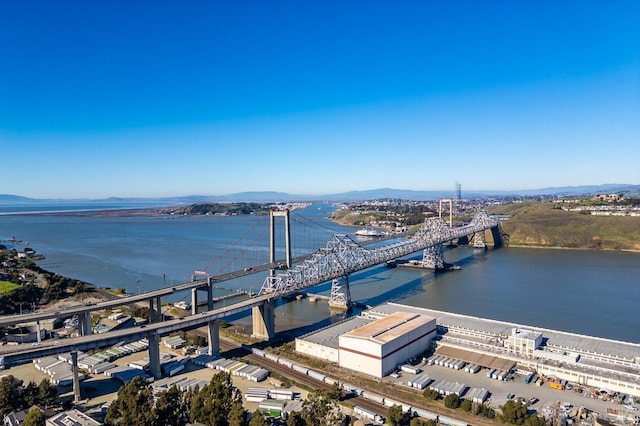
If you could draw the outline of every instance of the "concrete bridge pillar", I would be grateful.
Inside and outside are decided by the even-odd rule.
[[[84,313],[80,313],[78,317],[79,323],[79,327],[80,335],[83,336],[87,336],[91,334],[91,328],[90,324],[91,316],[90,312],[86,312]]]
[[[492,235],[494,243],[494,248],[496,248],[504,246],[508,246],[509,239],[509,235],[505,232],[502,229],[499,225],[498,226],[492,227],[491,230]]]
[[[219,336],[219,319],[215,319],[208,322],[208,354],[214,356],[218,357],[220,353]]]
[[[156,306],[157,310],[156,317],[156,322],[162,322],[163,318],[162,317],[162,312],[161,297],[159,296],[157,296],[156,301]]]
[[[152,376],[156,379],[160,379],[162,376],[160,362],[160,349],[159,344],[160,338],[157,333],[151,333],[148,337],[148,347],[150,368],[150,372]]]
[[[428,268],[436,270],[440,270],[445,268],[445,264],[442,244],[436,244],[436,245],[428,247],[423,250],[423,260],[422,265],[424,268]]]
[[[212,281],[211,277],[207,277],[207,308],[209,311],[213,310],[213,292]]]
[[[197,314],[198,304],[197,292],[197,288],[192,288],[191,291],[191,312],[192,316]]]
[[[78,351],[71,351],[72,367],[73,382],[74,400],[75,403],[79,403],[81,399],[78,362]]]
[[[40,343],[41,343],[41,331],[40,322],[38,319],[36,322],[36,323],[37,342]]]
[[[154,310],[153,298],[151,298],[148,300],[149,306],[149,322],[152,323],[153,323],[155,319]]]
[[[265,301],[263,305],[252,308],[252,316],[253,330],[252,337],[269,341],[275,334],[275,301]]]

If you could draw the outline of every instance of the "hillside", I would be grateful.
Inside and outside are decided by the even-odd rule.
[[[503,222],[502,227],[509,235],[509,245],[514,246],[529,246],[567,248],[636,251],[640,251],[640,217],[594,216],[578,212],[569,212],[561,210],[556,205],[549,202],[526,202],[520,203],[496,206],[490,209],[490,213],[512,215],[510,219]]]

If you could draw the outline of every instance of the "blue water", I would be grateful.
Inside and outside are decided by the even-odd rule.
[[[445,252],[446,261],[459,263],[463,270],[437,273],[379,266],[352,274],[350,284],[352,299],[371,305],[391,300],[412,305],[614,339],[640,343],[640,253],[627,253],[507,248],[484,251],[461,247]],[[29,245],[47,258],[39,264],[46,269],[90,282],[98,286],[115,288],[122,287],[132,294],[190,280],[193,270],[204,270],[214,274],[266,262],[268,258],[268,216],[208,217],[106,217],[39,215],[0,216],[0,241],[14,236]],[[292,244],[294,256],[311,252],[335,233],[352,233],[357,229],[334,224],[327,220],[334,208],[329,204],[318,204],[292,214]],[[311,324],[318,326],[340,318],[332,314],[325,303],[310,303],[304,300],[279,305],[277,313],[277,330],[296,329]],[[256,274],[222,283],[218,292],[223,294],[240,289],[259,291],[266,274]],[[310,291],[329,295],[330,285],[323,283]],[[278,222],[276,236],[283,239],[282,224]],[[284,258],[283,249],[278,249],[277,258]],[[188,293],[170,301],[189,298]],[[238,244],[241,236],[248,242]],[[240,319],[240,323],[249,323],[248,319]]]

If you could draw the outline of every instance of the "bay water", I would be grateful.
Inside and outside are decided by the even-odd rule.
[[[510,247],[485,251],[462,246],[445,251],[445,261],[461,265],[461,270],[436,273],[432,271],[378,266],[352,274],[349,279],[352,299],[367,305],[374,305],[389,301],[457,313],[631,342],[640,343],[640,254],[634,253],[518,248]],[[194,217],[36,214],[32,215],[0,214],[0,241],[19,250],[28,245],[46,257],[38,264],[50,271],[89,282],[99,287],[124,288],[131,294],[189,281],[194,270],[205,270],[215,275],[220,265],[237,270],[263,262],[268,256],[268,220],[264,216]],[[292,246],[294,256],[310,253],[336,233],[352,235],[357,229],[332,223],[328,218],[335,207],[323,202],[293,213]],[[296,333],[305,332],[343,318],[344,314],[331,311],[325,302],[312,303],[305,299],[281,302],[276,310],[276,330]],[[240,289],[258,291],[267,275],[260,273],[221,283],[216,295],[223,295]],[[267,236],[256,238],[243,251],[237,248],[238,241],[252,229]],[[309,289],[309,293],[330,294],[330,282]],[[186,292],[168,301],[189,300],[190,293]],[[250,324],[250,318],[235,319],[239,324]],[[279,247],[277,258],[283,258],[283,250]],[[420,258],[421,252],[407,258]],[[22,243],[10,242],[13,237]]]

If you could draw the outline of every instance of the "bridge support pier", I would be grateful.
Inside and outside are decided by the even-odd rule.
[[[160,379],[162,376],[160,362],[160,352],[159,341],[160,339],[158,333],[151,333],[148,337],[148,345],[150,373],[156,379]]]
[[[162,312],[161,298],[159,295],[156,299],[156,306],[157,310],[156,315],[156,322],[161,322],[163,321]]]
[[[209,311],[213,310],[213,289],[212,285],[213,285],[211,277],[207,277],[207,307]]]
[[[191,291],[191,312],[192,316],[197,314],[198,302],[197,292],[197,288],[192,288]]]
[[[494,243],[494,248],[505,246],[508,246],[509,240],[509,236],[507,233],[503,231],[501,227],[499,225],[494,227],[490,228],[491,230]]]
[[[348,311],[351,306],[351,299],[349,285],[348,274],[343,277],[332,280],[331,294],[330,299],[328,303],[331,308],[334,308]],[[344,285],[341,284],[341,281],[344,281]]]
[[[85,313],[80,313],[78,318],[79,322],[79,327],[80,335],[83,336],[87,336],[91,334],[91,328],[90,324],[91,316],[90,312],[83,312]]]
[[[151,298],[148,300],[149,306],[148,305],[149,311],[149,322],[152,323],[154,322],[154,312],[153,298]]]
[[[482,231],[476,232],[473,236],[473,248],[481,248],[486,249],[486,241],[485,232],[483,229]]]
[[[74,402],[79,403],[81,399],[78,362],[78,351],[71,351],[72,365],[73,384],[74,398]]]
[[[208,322],[208,354],[214,356],[218,357],[220,353],[219,336],[219,319],[215,319]]]
[[[270,300],[259,306],[252,308],[252,320],[253,328],[252,337],[264,340],[271,340],[275,334],[275,301]]]
[[[440,270],[445,268],[445,264],[442,244],[435,244],[435,245],[428,247],[423,250],[423,257],[422,266],[429,269]]]
[[[36,322],[36,323],[37,343],[41,343],[41,331],[40,322],[38,319]]]

